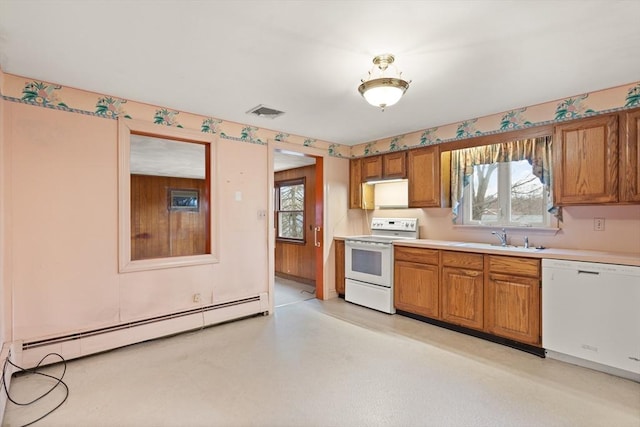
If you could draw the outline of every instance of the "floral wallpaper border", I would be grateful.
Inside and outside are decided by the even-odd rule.
[[[3,85],[0,89],[0,94],[4,100],[110,119],[121,117],[147,120],[159,125],[193,129],[216,134],[227,140],[265,145],[269,139],[325,150],[331,157],[352,158],[403,150],[481,136],[497,134],[514,130],[640,107],[640,82],[566,98],[561,100],[516,109],[502,113],[467,120],[460,122],[351,146],[328,142],[218,119],[174,110],[58,85],[4,73],[0,70]]]
[[[507,132],[524,128],[549,124],[640,107],[640,82],[571,97],[560,100],[517,109],[497,114],[467,120],[449,125],[430,128],[425,130],[369,142],[351,147],[351,157],[360,157],[407,149],[444,143],[464,139]]]
[[[116,119],[120,117],[150,121],[158,125],[198,130],[202,132],[218,134],[221,138],[234,141],[265,145],[269,139],[325,150],[329,156],[349,158],[351,147],[347,146],[261,128],[210,117],[193,114],[96,93],[63,86],[4,73],[0,70],[3,85],[0,89],[0,94],[4,100],[74,113],[110,119]]]

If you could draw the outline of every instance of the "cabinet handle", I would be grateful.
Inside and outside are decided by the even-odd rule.
[[[578,270],[578,274],[586,274],[597,275],[601,274],[599,272],[583,270]]]

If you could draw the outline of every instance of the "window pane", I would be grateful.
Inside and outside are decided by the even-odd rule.
[[[543,185],[537,177],[532,174],[531,167],[527,161],[523,161],[511,162],[511,175],[510,179],[511,185],[510,192],[511,214],[510,222],[515,223],[527,224],[544,223],[543,215],[544,211]]]
[[[472,197],[470,201],[471,207],[471,221],[495,222],[499,219],[498,188],[498,172],[497,174],[498,163],[492,164],[475,165],[470,185]]]
[[[278,212],[278,238],[303,239],[304,216],[302,212]]]
[[[299,211],[304,209],[304,184],[300,184],[296,185],[280,186],[280,211]]]

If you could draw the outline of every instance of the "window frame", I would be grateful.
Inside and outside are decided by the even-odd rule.
[[[306,237],[307,217],[306,212],[306,196],[307,198],[306,190],[307,190],[305,177],[299,177],[301,178],[288,179],[276,181],[274,183],[274,195],[275,233],[276,241],[305,245],[307,240]],[[298,212],[302,213],[303,218],[302,235],[302,239],[294,238],[280,237],[280,212],[285,212],[289,213],[294,212]],[[296,185],[303,185],[303,193],[302,210],[288,210],[284,211],[280,209],[280,188],[287,186],[293,186]]]
[[[542,222],[532,223],[520,223],[510,221],[511,215],[511,190],[512,186],[511,177],[511,164],[518,161],[512,162],[497,162],[498,166],[496,170],[497,176],[497,189],[498,207],[499,211],[498,216],[498,220],[494,222],[489,222],[472,219],[472,204],[471,183],[464,188],[462,208],[463,208],[462,225],[493,227],[535,228],[551,228],[551,214],[544,208],[547,204],[548,197],[543,187],[542,196],[543,197],[542,204]]]
[[[219,206],[217,192],[215,191],[217,179],[217,135],[199,132],[194,130],[165,126],[138,120],[118,118],[118,246],[119,250],[118,263],[120,273],[219,263],[218,250],[219,246],[218,237],[218,231]],[[132,260],[131,247],[131,193],[130,170],[130,144],[131,134],[135,134],[194,143],[205,144],[207,156],[206,161],[208,165],[207,186],[209,193],[209,248],[206,254],[136,260]]]

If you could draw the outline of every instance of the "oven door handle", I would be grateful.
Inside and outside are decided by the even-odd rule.
[[[367,242],[355,240],[347,240],[345,242],[350,245],[348,246],[355,247],[363,247],[365,248],[373,246],[380,247],[386,247],[391,245],[387,243],[375,242]]]

